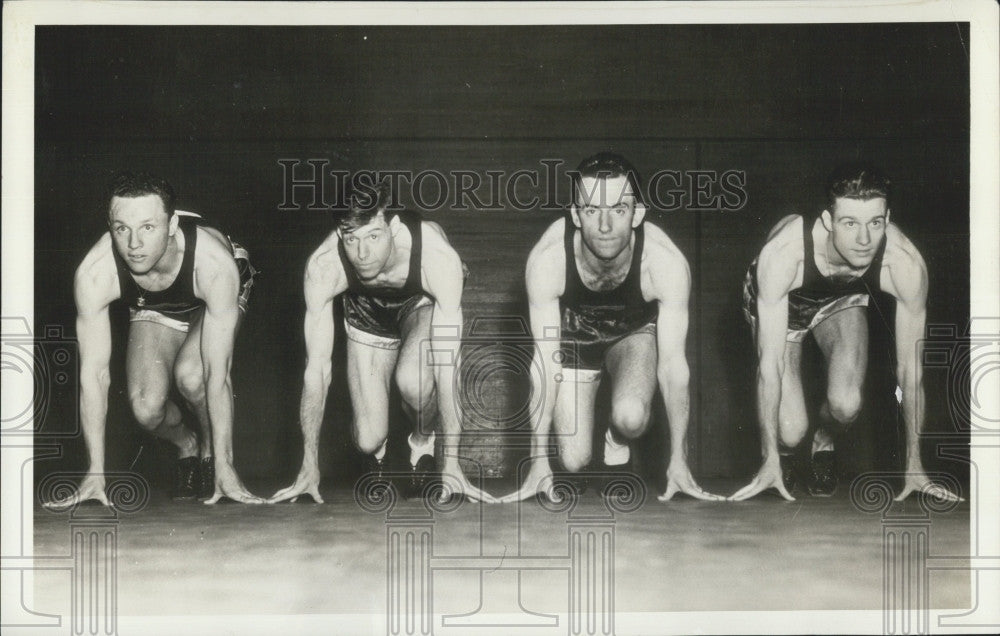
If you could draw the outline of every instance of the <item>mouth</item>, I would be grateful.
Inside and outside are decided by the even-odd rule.
[[[133,255],[131,254],[127,257],[130,261],[138,263],[143,261],[147,257],[144,255]]]

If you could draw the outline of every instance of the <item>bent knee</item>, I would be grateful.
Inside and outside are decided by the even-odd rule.
[[[846,428],[857,419],[862,407],[862,396],[860,390],[851,390],[849,391],[840,391],[828,394],[828,407],[830,416],[836,424],[840,424],[844,428]]]
[[[153,395],[143,392],[139,392],[130,396],[131,407],[134,416],[139,426],[148,431],[152,431],[158,428],[165,418],[166,412],[166,395]]]
[[[401,399],[416,410],[425,405],[432,397],[434,390],[433,378],[429,369],[426,373],[403,373],[397,372],[395,378],[400,394]]]
[[[616,430],[629,439],[633,439],[643,434],[647,428],[650,418],[650,404],[634,398],[616,400],[612,406],[612,423]]]
[[[591,456],[589,449],[561,449],[559,457],[562,469],[568,472],[575,473],[579,472],[585,468],[590,462]]]
[[[807,428],[805,424],[790,424],[782,422],[779,426],[778,436],[780,444],[790,449],[796,448],[804,438]]]
[[[359,450],[364,454],[372,454],[378,451],[387,438],[387,433],[373,430],[373,427],[368,425],[363,422],[358,422],[355,427],[355,442]]]
[[[178,390],[184,398],[190,402],[195,403],[199,402],[204,398],[205,390],[204,376],[200,367],[192,367],[190,368],[179,368],[175,375],[175,379]]]

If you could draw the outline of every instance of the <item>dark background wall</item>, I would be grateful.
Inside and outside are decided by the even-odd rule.
[[[515,194],[522,200],[554,190],[563,205],[569,200],[564,166],[553,184],[540,161],[561,159],[571,168],[584,156],[605,148],[624,153],[647,177],[660,170],[738,170],[746,173],[746,204],[739,210],[692,210],[690,198],[652,215],[688,256],[694,276],[688,355],[692,370],[691,458],[696,475],[742,477],[754,469],[759,452],[753,406],[751,341],[738,312],[741,279],[771,225],[787,213],[816,214],[823,206],[823,178],[838,161],[861,158],[881,165],[895,178],[900,194],[893,217],[921,250],[931,271],[928,322],[964,325],[968,318],[968,147],[969,125],[968,28],[963,24],[717,25],[712,26],[312,28],[122,27],[38,27],[36,34],[35,262],[36,328],[61,324],[73,336],[72,271],[103,230],[101,191],[114,169],[140,168],[165,174],[179,193],[181,207],[203,212],[248,247],[263,274],[253,292],[251,316],[238,340],[235,362],[237,467],[248,477],[292,476],[300,458],[297,411],[303,364],[301,274],[307,256],[331,228],[328,212],[307,209],[308,192],[299,191],[300,209],[279,210],[285,196],[280,159],[325,159],[330,170],[402,170],[539,171],[537,186],[521,180]],[[559,212],[549,209],[515,210],[501,190],[496,211],[459,210],[448,204],[423,212],[442,226],[473,272],[464,299],[466,319],[524,315],[523,263],[534,240]],[[895,421],[885,399],[892,392],[887,332],[892,306],[874,312],[870,408],[847,442],[858,469],[894,462]],[[109,466],[162,474],[171,452],[138,432],[125,404],[119,356],[116,361],[109,429]],[[334,477],[353,471],[357,460],[347,434],[350,409],[341,365],[337,370],[323,434],[325,470]],[[494,430],[527,399],[526,376],[502,368],[484,379],[486,400],[470,414],[475,428]],[[518,451],[504,452],[496,433],[471,440],[472,454],[497,473],[509,472]],[[928,374],[928,422],[932,430],[952,431],[943,378]],[[54,393],[43,425],[48,432],[71,430],[76,410],[71,390]],[[66,439],[64,459],[41,462],[40,471],[85,467],[82,439]],[[114,324],[120,354],[124,323],[121,309]],[[500,327],[482,326],[482,332],[495,339]]]

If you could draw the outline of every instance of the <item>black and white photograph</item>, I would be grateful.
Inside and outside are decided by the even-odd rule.
[[[990,1],[923,2],[661,2],[447,3],[5,2],[3,20],[3,589],[2,632],[14,634],[359,634],[996,633],[1000,627],[1000,265],[998,6]]]

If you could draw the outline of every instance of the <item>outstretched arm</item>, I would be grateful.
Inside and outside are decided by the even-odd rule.
[[[112,343],[107,294],[102,293],[101,277],[95,276],[93,270],[100,266],[85,261],[76,272],[74,283],[74,293],[77,310],[76,329],[80,355],[80,412],[82,429],[89,457],[88,473],[81,483],[77,492],[59,500],[45,503],[46,507],[59,508],[70,506],[88,499],[96,499],[109,506],[105,491],[105,436],[110,380],[109,368]]]
[[[272,503],[289,499],[294,503],[301,494],[308,494],[318,503],[324,503],[319,493],[320,473],[318,465],[318,443],[328,393],[332,378],[332,355],[335,337],[333,303],[335,296],[347,286],[340,264],[330,259],[331,253],[320,248],[307,265],[304,280],[306,311],[303,325],[307,359],[303,380],[303,389],[300,404],[300,421],[303,437],[303,458],[301,468],[294,484],[279,491],[268,500]]]
[[[680,491],[701,500],[720,500],[724,498],[702,490],[691,474],[687,461],[686,447],[690,408],[689,387],[690,372],[685,353],[686,338],[689,318],[688,307],[690,288],[690,272],[686,262],[678,252],[673,264],[655,268],[651,276],[658,304],[657,333],[657,378],[664,401],[669,423],[671,455],[668,462],[666,491],[658,500],[667,501]],[[654,262],[659,259],[650,254]]]
[[[557,499],[553,488],[553,477],[549,461],[549,438],[559,385],[557,378],[561,377],[562,369],[558,354],[560,341],[553,335],[559,333],[561,324],[559,297],[563,283],[552,275],[553,270],[559,271],[560,266],[552,261],[552,251],[539,244],[529,257],[526,269],[526,281],[531,329],[535,339],[535,352],[532,366],[541,372],[531,375],[533,400],[539,400],[539,405],[531,415],[531,445],[529,470],[520,488],[501,499],[502,503],[521,501],[543,491],[552,500]]]
[[[781,379],[784,372],[785,341],[788,322],[788,295],[795,277],[798,265],[796,261],[787,257],[772,242],[762,250],[757,266],[758,290],[757,308],[758,316],[757,343],[758,362],[757,385],[757,402],[761,444],[762,466],[750,484],[735,493],[729,500],[745,500],[773,486],[788,500],[794,499],[787,491],[782,480],[778,448],[778,415],[781,396]]]
[[[216,486],[215,493],[206,503],[214,504],[224,496],[243,503],[263,503],[262,499],[251,494],[240,481],[233,464],[233,395],[231,377],[231,367],[236,328],[239,317],[238,301],[239,277],[236,264],[228,254],[206,254],[197,272],[198,290],[206,304],[203,320],[200,347],[203,361],[208,413],[212,424],[212,435],[215,454]]]
[[[943,487],[931,483],[925,472],[920,455],[920,437],[924,424],[924,401],[922,353],[922,342],[926,321],[926,303],[928,287],[928,276],[923,259],[913,246],[904,239],[905,245],[901,246],[890,269],[891,280],[888,289],[897,299],[895,331],[897,366],[897,379],[902,390],[902,407],[906,430],[906,472],[904,487],[897,500],[903,500],[913,492],[923,492],[934,497],[953,501],[961,498]]]
[[[492,495],[471,484],[460,468],[458,452],[462,433],[461,413],[455,389],[456,375],[459,368],[463,319],[461,299],[464,284],[463,265],[460,258],[442,234],[425,232],[427,249],[424,254],[423,274],[427,290],[434,298],[430,339],[431,343],[430,362],[433,371],[444,443],[444,451],[441,466],[446,491],[456,491],[474,501],[496,502]]]

